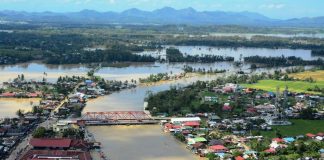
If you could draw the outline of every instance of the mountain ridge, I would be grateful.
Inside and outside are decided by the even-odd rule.
[[[90,23],[107,24],[111,23],[130,24],[159,24],[163,25],[170,24],[204,25],[236,25],[259,26],[293,26],[316,27],[324,27],[324,16],[320,17],[313,17],[295,18],[283,20],[270,18],[259,13],[246,11],[240,12],[210,11],[198,11],[193,8],[175,9],[171,7],[164,7],[151,11],[145,11],[135,8],[131,8],[121,12],[112,12],[114,11],[101,12],[87,9],[76,12],[70,12],[60,13],[48,11],[42,12],[9,11],[9,10],[0,11],[0,20],[38,22],[42,22],[49,23],[54,22],[58,23],[60,22],[65,23],[69,22],[80,23]]]

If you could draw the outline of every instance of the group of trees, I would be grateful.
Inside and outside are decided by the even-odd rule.
[[[206,46],[229,47],[235,48],[242,47],[265,48],[271,48],[275,49],[280,48],[301,49],[320,50],[324,50],[324,44],[320,39],[300,37],[285,38],[281,37],[259,36],[254,36],[251,38],[236,36],[214,36],[198,37],[200,38],[194,37],[184,36],[182,37],[177,37],[176,39],[171,37],[166,40],[165,44],[170,45],[175,45],[198,46]],[[309,43],[298,43],[298,41],[306,41]]]
[[[209,68],[210,69],[200,68],[197,69],[187,65],[185,65],[183,69],[184,72],[187,73],[195,73],[208,74],[223,73],[227,71],[225,70],[221,70]]]
[[[301,58],[293,56],[285,57],[284,56],[278,57],[271,57],[255,56],[251,56],[249,57],[244,57],[244,61],[250,63],[255,63],[262,64],[268,67],[272,67],[287,66],[295,66],[304,65],[302,66],[309,65],[316,65],[320,66],[324,65],[324,61],[322,59],[312,60],[304,60]]]
[[[223,56],[217,55],[185,55],[182,53],[181,53],[179,49],[173,48],[167,48],[166,51],[166,57],[169,62],[190,62],[207,63],[211,63],[225,61],[234,61],[234,57]]]
[[[316,56],[324,56],[324,50],[312,50],[311,53],[311,55]]]

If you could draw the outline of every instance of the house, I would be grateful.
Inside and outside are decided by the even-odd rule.
[[[187,126],[195,128],[198,128],[200,125],[200,123],[196,121],[192,121],[194,122],[185,122],[181,125],[186,126]]]
[[[317,136],[311,133],[307,133],[306,136],[309,138],[315,138]]]
[[[228,150],[225,146],[221,145],[214,145],[209,147],[208,146],[209,151],[215,153],[223,153],[228,151]]]
[[[278,143],[284,143],[285,142],[284,139],[280,138],[273,138],[272,141],[274,141]]]
[[[196,137],[194,138],[188,138],[187,142],[188,140],[187,144],[188,142],[188,145],[196,144],[194,143],[203,142],[201,143],[206,142],[208,141],[204,138],[202,137]]]
[[[287,138],[283,138],[284,142],[289,143],[291,143],[295,141],[296,140],[292,137],[285,137]]]
[[[274,148],[270,148],[266,150],[263,152],[269,153],[273,153],[271,154],[276,153],[276,149]]]
[[[223,140],[213,139],[211,140],[210,140],[208,144],[209,146],[220,145],[224,145],[225,142]]]
[[[6,92],[4,93],[3,94],[2,92],[1,97],[15,97],[16,95],[16,93]]]
[[[73,129],[77,129],[80,127],[77,125],[77,121],[67,120],[61,120],[57,122],[58,123],[53,124],[53,131],[56,132],[63,132],[68,129],[72,128]]]
[[[225,103],[222,108],[223,111],[228,111],[232,110],[232,108],[229,103]]]
[[[275,105],[264,103],[266,104],[260,105],[258,105],[254,107],[258,112],[272,112],[276,110],[276,109]]]
[[[205,96],[204,98],[204,102],[217,102],[218,98],[214,96]]]
[[[173,124],[179,123],[190,122],[199,122],[202,120],[198,117],[184,117],[180,118],[171,118],[171,121],[169,121]]]
[[[3,128],[0,128],[0,136],[4,136],[6,133],[7,129]]]

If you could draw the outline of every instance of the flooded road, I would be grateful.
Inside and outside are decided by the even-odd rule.
[[[141,126],[94,126],[88,127],[88,130],[95,135],[96,140],[102,142],[102,149],[109,158],[113,160],[197,160],[198,157],[185,148],[184,144],[178,141],[173,137],[167,133],[162,132],[159,125],[143,125]]]
[[[17,117],[16,115],[16,111],[20,109],[26,111],[31,111],[33,106],[34,105],[38,105],[40,100],[41,99],[36,98],[26,99],[6,98],[0,98],[0,119],[3,118],[10,118]]]

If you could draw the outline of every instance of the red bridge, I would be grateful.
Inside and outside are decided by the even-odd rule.
[[[113,111],[111,112],[88,112],[83,115],[81,119],[83,121],[88,125],[119,125],[123,124],[127,125],[134,124],[154,124],[159,122],[155,120],[150,116],[146,113],[143,111]]]

